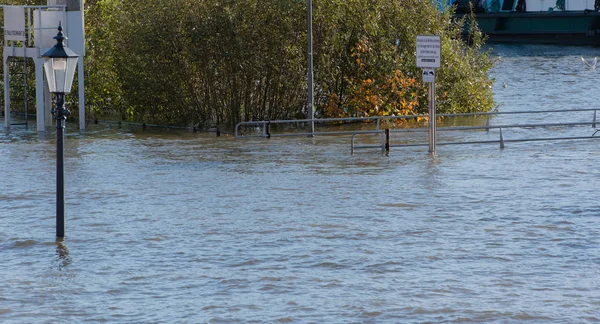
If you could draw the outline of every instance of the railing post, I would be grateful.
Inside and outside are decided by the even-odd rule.
[[[238,123],[237,123],[235,127],[235,133],[234,131],[235,135],[234,134],[235,138],[238,138],[238,129],[241,123],[242,122]]]
[[[391,129],[387,128],[385,130],[385,148],[386,154],[389,154],[390,148],[390,130]]]
[[[269,138],[271,137],[270,126],[270,121],[266,121],[268,122],[266,123],[264,128],[265,130],[265,135],[268,139]]]
[[[502,133],[502,128],[499,128],[500,134],[500,148],[503,149],[504,149],[505,145],[504,146],[504,141]]]
[[[597,110],[594,110],[594,116],[592,124],[593,129],[594,128],[596,128],[596,124]]]

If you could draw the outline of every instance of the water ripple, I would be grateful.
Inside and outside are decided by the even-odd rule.
[[[599,178],[597,143],[584,141],[509,145],[506,149],[476,146],[444,147],[433,160],[423,148],[397,150],[388,156],[366,151],[350,157],[348,138],[285,138],[243,141],[188,133],[122,129],[91,129],[86,136],[68,136],[66,156],[67,236],[64,242],[54,242],[54,145],[27,133],[0,136],[0,164],[12,173],[4,178],[0,202],[0,250],[2,254],[0,297],[0,323],[100,322],[191,322],[224,323],[272,322],[377,323],[573,323],[598,322],[600,264],[597,190],[594,179]],[[593,88],[600,80],[599,73],[581,70],[579,55],[593,53],[587,48],[528,47],[499,46],[507,53],[494,73],[496,98],[504,111],[522,110],[527,105],[548,109],[597,104],[579,88]],[[455,138],[478,138],[496,134],[469,133],[451,135]],[[515,116],[493,122],[509,123],[521,121]],[[551,56],[528,53],[541,48]],[[552,129],[541,135],[569,130]],[[565,68],[556,74],[552,66]],[[552,118],[538,115],[539,122]]]

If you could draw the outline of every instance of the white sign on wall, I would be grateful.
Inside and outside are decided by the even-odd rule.
[[[24,7],[18,6],[4,6],[4,36],[5,40],[20,41],[26,41],[25,18]]]
[[[416,57],[417,61],[416,63],[418,68],[440,68],[441,49],[441,45],[440,36],[425,36],[421,35],[417,36]]]

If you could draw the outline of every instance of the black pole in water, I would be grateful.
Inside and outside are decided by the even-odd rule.
[[[56,93],[56,109],[52,109],[52,114],[55,116],[57,133],[57,165],[56,182],[57,186],[56,199],[56,236],[60,238],[65,237],[65,217],[64,194],[64,133],[65,127],[64,123],[70,114],[69,110],[64,107],[64,93]]]
[[[270,126],[270,122],[269,120],[265,126],[266,128],[265,132],[266,130],[266,137],[269,138],[271,137]]]
[[[389,129],[385,129],[385,150],[389,155],[390,147],[390,129],[388,128]]]
[[[308,0],[307,6],[308,26],[308,91],[308,107],[307,111],[309,122],[309,136],[314,137],[314,90],[313,69],[314,71],[313,62],[313,39],[312,8],[312,0]]]

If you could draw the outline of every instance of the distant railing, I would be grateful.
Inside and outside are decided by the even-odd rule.
[[[240,122],[235,127],[234,134],[236,138],[269,137],[327,135],[351,135],[358,132],[354,131],[326,131],[322,132],[316,131],[314,133],[306,132],[291,132],[275,133],[271,132],[270,125],[279,124],[307,124],[312,121],[318,124],[322,124],[338,122],[376,121],[375,131],[381,130],[381,122],[385,120],[428,118],[427,114],[422,115],[391,116],[356,117],[340,118],[306,119],[284,120],[270,120]],[[596,125],[596,118],[597,112],[600,108],[588,108],[584,109],[547,110],[533,111],[491,112],[462,113],[448,114],[437,114],[438,117],[457,117],[480,116],[487,116],[489,125],[489,117],[497,115],[539,114],[548,113],[563,113],[593,111],[594,113],[592,124]],[[245,134],[240,132],[240,128],[249,126],[258,127],[258,131],[254,130],[252,134]],[[394,130],[394,132],[400,132],[423,131],[423,129],[417,128],[407,128],[400,130]],[[581,125],[581,123],[558,123],[550,126],[564,126]],[[519,125],[506,125],[505,128],[512,127],[529,127],[540,126],[540,124],[531,124],[531,126]],[[464,128],[459,129],[457,128],[443,127],[439,130],[467,130]]]
[[[439,145],[478,144],[497,143],[503,148],[505,143],[510,142],[592,139],[600,139],[600,135],[596,136],[599,131],[595,131],[591,136],[531,137],[533,138],[512,139],[508,140],[503,138],[502,129],[523,128],[568,127],[591,125],[595,129],[597,124],[597,112],[600,108],[586,108],[584,109],[542,110],[515,111],[509,112],[490,112],[443,114],[438,114],[439,117],[454,117],[487,116],[486,126],[454,126],[438,127],[437,132],[479,130],[487,130],[496,129],[500,131],[498,140],[459,141],[435,143]],[[340,122],[346,122],[375,121],[375,129],[369,130],[316,131],[312,133],[308,132],[271,132],[271,125],[278,124],[297,124],[310,123],[310,119],[259,121],[240,122],[236,125],[234,134],[236,138],[266,137],[305,136],[351,135],[351,152],[354,153],[356,149],[369,148],[375,148],[388,149],[392,147],[402,147],[427,146],[429,143],[391,144],[389,138],[384,138],[385,131],[381,129],[381,123],[386,120],[427,118],[429,115],[410,115],[408,116],[385,116],[342,118],[313,119],[316,124],[322,124]],[[574,112],[593,112],[593,117],[591,121],[562,122],[548,123],[533,123],[490,125],[490,116],[507,115],[540,114],[571,113]],[[356,137],[364,134],[381,134],[381,144],[361,145],[356,145]],[[424,127],[412,128],[390,129],[387,136],[391,133],[428,132],[428,128]],[[252,131],[245,134],[240,131],[240,127],[253,127]]]
[[[349,131],[345,131],[333,132],[329,131],[325,132],[318,132],[316,131],[312,133],[308,132],[280,133],[271,133],[271,124],[300,124],[305,123],[307,124],[312,121],[316,123],[345,122],[372,121],[376,121],[376,130],[379,130],[381,121],[383,119],[407,119],[421,117],[421,115],[413,115],[411,116],[387,116],[365,117],[339,118],[313,119],[280,120],[252,121],[238,123],[235,127],[234,134],[236,138],[267,137],[300,136],[325,135],[350,135],[355,132]],[[246,126],[259,127],[259,132],[254,131],[254,134],[246,134],[240,133],[240,126]]]
[[[500,148],[504,148],[505,143],[516,142],[550,141],[565,140],[600,139],[600,136],[596,136],[600,130],[596,130],[589,136],[571,136],[549,137],[538,137],[514,139],[504,139],[502,129],[517,128],[536,128],[559,127],[590,126],[596,129],[597,121],[597,108],[592,108],[588,109],[556,110],[534,111],[506,112],[495,112],[494,115],[513,114],[529,114],[552,113],[561,113],[590,111],[594,112],[593,118],[591,122],[574,122],[540,123],[510,124],[502,125],[490,125],[488,119],[485,126],[464,126],[442,127],[437,128],[437,131],[453,131],[482,130],[499,129],[499,140],[493,140],[461,141],[449,142],[439,142],[435,145],[486,144],[495,143],[500,145]],[[410,129],[393,129],[386,132],[381,130],[357,132],[351,135],[351,154],[354,154],[356,149],[367,148],[380,148],[387,151],[392,147],[409,147],[428,146],[430,143],[391,144],[389,136],[390,133],[427,132],[428,128],[414,128]],[[356,136],[363,134],[385,134],[387,138],[382,137],[380,145],[355,145]],[[455,114],[445,116],[457,116],[455,115],[467,116],[471,114]]]

